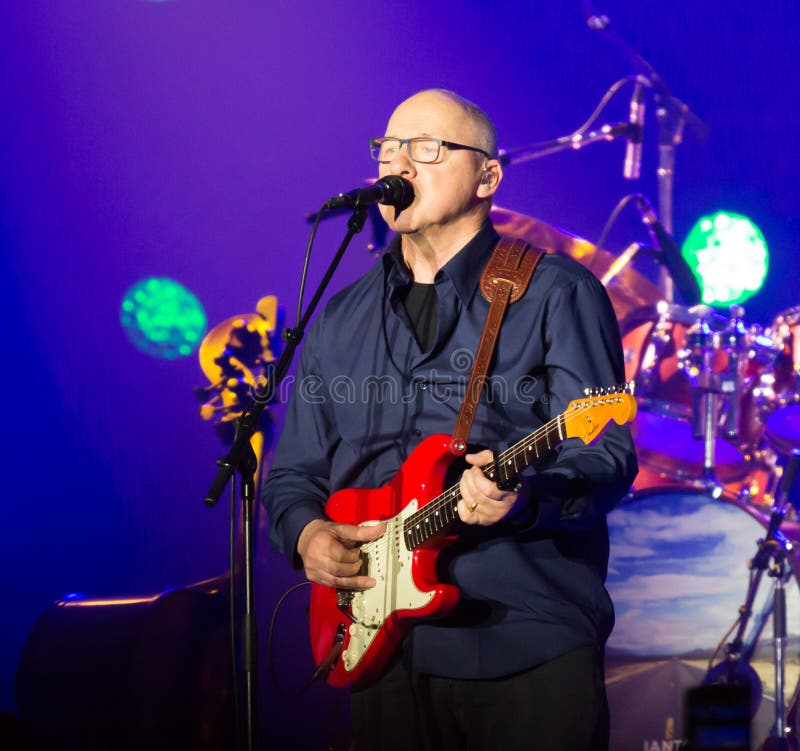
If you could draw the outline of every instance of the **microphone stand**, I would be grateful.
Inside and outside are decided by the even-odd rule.
[[[627,122],[619,122],[610,124],[604,124],[599,129],[581,133],[575,133],[563,136],[547,141],[509,150],[501,149],[497,160],[504,166],[514,165],[533,160],[554,153],[569,149],[578,150],[588,145],[603,141],[612,141],[619,137],[627,137],[630,133],[633,126]]]
[[[585,2],[586,13],[591,14],[587,19],[588,27],[605,35],[619,48],[638,73],[648,79],[653,89],[656,106],[656,116],[659,127],[659,160],[657,170],[659,215],[666,230],[671,234],[673,230],[673,200],[675,149],[682,141],[684,126],[688,125],[701,142],[708,138],[708,126],[681,101],[672,95],[664,80],[647,60],[629,46],[625,40],[612,28],[612,23],[608,16],[596,13],[589,2]],[[661,268],[659,281],[666,300],[673,302],[672,280],[666,269]]]
[[[242,637],[242,660],[245,673],[246,733],[248,751],[255,750],[256,672],[256,620],[254,604],[254,549],[253,516],[254,512],[257,458],[250,442],[258,428],[261,415],[287,373],[297,348],[302,340],[308,323],[353,236],[362,230],[367,216],[367,206],[358,205],[348,221],[348,232],[340,245],[309,305],[295,328],[286,328],[282,334],[287,343],[274,367],[268,372],[265,386],[255,391],[252,402],[236,421],[236,432],[233,444],[226,456],[217,460],[218,470],[204,501],[209,508],[215,506],[232,475],[238,471],[242,479],[240,491],[244,525],[245,608]],[[234,591],[232,570],[231,575],[231,597]]]
[[[665,97],[662,90],[656,87],[654,97],[656,101],[656,117],[659,127],[658,165],[657,170],[658,197],[659,213],[665,228],[671,235],[673,231],[673,203],[675,156],[676,147],[681,143],[686,114],[688,107],[670,95]],[[670,302],[674,300],[674,287],[672,278],[665,268],[660,268],[659,281],[666,300]]]
[[[372,240],[367,246],[367,250],[371,253],[377,256],[386,248],[389,231],[389,227],[381,215],[377,204],[370,204],[368,207],[368,216],[372,229]],[[310,224],[314,224],[321,213],[324,212],[323,220],[334,217],[347,212],[350,207],[340,207],[332,209],[322,209],[321,212],[312,212],[305,214],[304,218]]]

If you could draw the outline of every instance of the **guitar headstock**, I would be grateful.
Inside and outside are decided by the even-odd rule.
[[[634,396],[635,382],[631,381],[620,386],[609,388],[598,388],[586,389],[584,398],[571,401],[562,416],[567,437],[579,438],[588,444],[598,436],[602,430],[611,420],[621,425],[633,420],[637,411],[637,404]]]

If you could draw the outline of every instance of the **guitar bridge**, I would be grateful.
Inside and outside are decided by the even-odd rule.
[[[342,589],[337,589],[337,605],[340,611],[353,622],[359,622],[353,614],[352,608],[356,593],[356,590]],[[361,566],[357,575],[365,576],[369,575],[369,555],[367,551],[362,548],[361,553]]]
[[[347,617],[353,620],[351,610],[355,593],[353,590],[337,589],[337,606]]]

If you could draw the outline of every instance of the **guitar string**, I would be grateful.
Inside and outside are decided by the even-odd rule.
[[[527,456],[533,444],[554,431],[558,430],[559,437],[554,446],[567,438],[560,438],[563,431],[561,429],[566,417],[578,417],[587,411],[593,409],[598,405],[583,405],[573,410],[561,414],[541,427],[497,457],[497,463],[502,464],[513,463],[516,470],[516,459],[522,457],[527,462]],[[421,524],[425,517],[445,507],[454,501],[458,502],[455,498],[460,495],[459,485],[454,485],[432,500],[405,520],[415,526],[418,520]],[[480,468],[491,472],[494,468],[495,460]],[[491,474],[487,474],[490,480],[494,478]],[[554,447],[548,446],[548,451]],[[522,468],[529,466],[530,462]]]
[[[559,422],[566,417],[578,417],[584,413],[598,407],[597,403],[582,405],[571,411],[565,412],[552,419],[496,458],[504,463],[524,455],[528,451],[531,444],[544,437],[549,433],[559,429]],[[434,512],[439,511],[451,505],[457,505],[460,494],[459,485],[453,485],[438,496],[431,500],[405,520],[400,520],[399,530],[394,533],[401,533],[405,541],[406,531],[417,524],[413,519],[419,519],[421,523]],[[375,541],[372,550],[376,553],[383,553],[390,543],[387,534]],[[416,545],[409,549],[413,550],[432,536],[423,526],[421,530],[425,537]],[[612,401],[619,403],[625,395],[609,396]],[[481,467],[481,469],[493,469],[494,461]],[[556,445],[567,438],[556,441]],[[396,519],[399,514],[391,518]],[[553,447],[549,446],[548,451]]]
[[[396,538],[401,537],[408,550],[412,551],[432,536],[428,532],[423,526],[422,531],[425,536],[419,544],[409,547],[406,538],[406,533],[416,524],[413,520],[444,509],[451,505],[457,505],[457,500],[453,503],[460,494],[459,485],[454,485],[432,499],[420,509],[412,514],[405,520],[400,519],[393,535],[385,534],[372,543],[372,547],[366,551],[375,555],[382,555],[387,552],[390,545],[395,543]],[[505,461],[508,455],[515,451],[524,454],[527,445],[535,442],[553,431],[558,429],[560,421],[566,413],[562,413],[532,432],[497,458]],[[577,416],[585,411],[585,407],[580,407],[568,413]],[[482,466],[481,469],[491,468],[495,461]],[[453,522],[458,513],[454,510]],[[391,518],[396,520],[399,514]],[[442,529],[446,527],[450,522],[449,520]]]
[[[559,429],[559,422],[568,417],[577,417],[602,405],[602,402],[582,405],[571,411],[565,411],[518,442],[497,457],[503,463],[525,455],[531,444],[542,438],[548,433]],[[400,519],[399,529],[395,530],[395,534],[401,534],[405,543],[406,532],[413,525],[411,520],[420,517],[420,523],[433,511],[439,511],[452,504],[457,505],[460,494],[459,485],[453,485],[412,514],[405,520]],[[384,553],[390,544],[389,535],[384,534],[380,539],[366,544],[372,546],[367,552],[378,554]],[[604,397],[616,403],[620,403],[622,399],[631,394],[620,394]],[[496,462],[492,461],[480,468],[491,470]],[[421,542],[409,550],[413,550],[432,536],[428,535]],[[401,512],[386,520],[387,523],[399,517]],[[567,438],[557,440],[556,445]],[[423,533],[427,535],[427,530],[422,528]],[[550,446],[548,451],[554,447]]]
[[[493,472],[496,462],[505,464],[509,461],[513,462],[516,468],[516,458],[522,457],[527,460],[526,454],[530,451],[531,445],[543,438],[549,437],[550,432],[558,431],[559,436],[561,435],[560,424],[563,415],[559,415],[504,452],[491,462],[481,467],[489,479],[494,479]],[[411,528],[424,523],[426,518],[450,506],[457,506],[461,494],[459,485],[453,485],[413,514],[406,520]],[[570,413],[576,416],[581,412],[580,408]],[[453,507],[453,513],[457,514],[457,510]],[[555,442],[556,446],[562,439]],[[548,446],[548,451],[554,446]],[[427,532],[423,527],[423,532]]]

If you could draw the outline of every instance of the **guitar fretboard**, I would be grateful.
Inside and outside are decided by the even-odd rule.
[[[517,477],[519,473],[550,451],[555,446],[566,438],[563,415],[559,415],[496,457],[495,461],[483,468],[484,473],[488,478],[501,484],[505,484]],[[456,483],[405,520],[403,533],[407,549],[413,550],[447,528],[458,517],[457,506],[461,498],[459,487]]]

